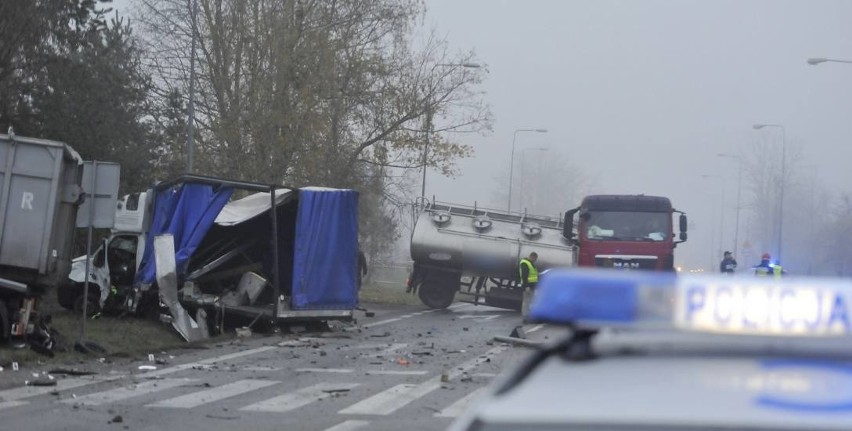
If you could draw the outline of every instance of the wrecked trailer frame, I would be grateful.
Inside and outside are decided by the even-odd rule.
[[[283,190],[273,185],[195,175],[186,175],[158,184],[153,190],[154,211],[157,211],[158,196],[167,191],[189,184],[206,185],[215,188],[227,187],[257,193],[269,193],[266,208],[254,209],[255,213],[243,220],[230,225],[221,225],[218,221],[226,206],[260,196],[256,194],[237,201],[231,201],[216,214],[216,223],[210,226],[198,243],[198,247],[188,261],[180,283],[180,304],[193,308],[202,309],[209,313],[236,316],[254,320],[263,319],[274,324],[290,321],[351,320],[357,303],[357,287],[354,282],[354,261],[357,250],[357,192],[345,190],[310,188]],[[354,232],[350,232],[353,264],[351,269],[352,275],[343,277],[342,289],[325,289],[333,294],[344,292],[344,297],[350,294],[355,299],[349,304],[319,308],[300,309],[297,305],[297,283],[301,289],[303,283],[298,283],[295,279],[300,270],[294,261],[290,281],[283,280],[281,268],[282,246],[289,247],[291,243],[281,244],[281,221],[292,213],[294,217],[284,229],[292,229],[292,260],[297,258],[296,244],[299,240],[298,227],[303,224],[302,211],[308,211],[298,205],[305,202],[305,196],[314,198],[314,203],[343,191],[342,199],[356,203],[349,208],[354,224]],[[256,221],[268,211],[270,217],[268,226],[271,231],[272,262],[269,269],[273,293],[270,303],[254,305],[229,304],[222,300],[237,289],[222,289],[219,295],[208,294],[202,283],[196,283],[199,279],[227,265],[238,256],[248,254],[248,248],[262,247],[264,238],[256,238],[241,244],[225,235],[223,243],[212,242],[216,250],[202,249],[202,245],[212,238],[214,231],[227,232],[230,227]],[[210,254],[203,264],[190,267],[189,262],[199,253]],[[290,302],[285,304],[282,289],[289,281]],[[152,243],[157,233],[150,231],[145,245]],[[136,298],[133,305],[138,305],[142,286],[138,286]],[[265,278],[257,276],[263,283],[261,289],[269,288]],[[313,267],[316,262],[307,262],[304,267]],[[336,244],[329,244],[328,250],[334,250]],[[152,250],[145,254],[153,256],[157,250]],[[187,295],[190,290],[201,294]],[[244,271],[243,278],[252,271]],[[254,262],[255,266],[264,266],[258,262]],[[144,261],[138,271],[143,271]],[[139,273],[135,284],[139,284]],[[279,209],[286,212],[279,215]],[[307,286],[308,290],[317,286]],[[158,281],[162,275],[157,274]],[[163,297],[158,293],[162,303]]]

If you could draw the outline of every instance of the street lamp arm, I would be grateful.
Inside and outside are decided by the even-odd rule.
[[[814,66],[823,63],[828,62],[843,63],[852,64],[852,60],[839,59],[821,58],[809,58],[808,60],[807,58],[807,63]]]

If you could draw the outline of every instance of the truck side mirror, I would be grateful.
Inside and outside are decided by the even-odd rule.
[[[574,215],[578,212],[579,208],[575,208],[566,212],[564,217],[563,230],[563,237],[571,241],[574,239]]]
[[[679,228],[680,232],[679,237],[680,241],[686,241],[687,239],[687,227],[688,225],[687,220],[687,216],[684,214],[680,214],[679,219]]]

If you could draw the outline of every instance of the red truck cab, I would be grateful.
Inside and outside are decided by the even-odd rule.
[[[674,249],[678,243],[686,241],[687,220],[685,214],[673,208],[669,199],[664,197],[639,195],[591,195],[584,198],[580,206],[567,212],[565,216],[565,237],[570,239],[579,247],[578,266],[638,270],[674,271]],[[678,224],[679,231],[678,240],[675,239],[673,220],[674,213],[679,213]],[[574,229],[575,214],[578,218],[576,233]]]

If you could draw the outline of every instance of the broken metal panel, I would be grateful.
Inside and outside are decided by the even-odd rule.
[[[187,280],[195,280],[215,270],[235,257],[241,254],[256,244],[254,241],[249,241],[234,248],[220,256],[214,259],[209,263],[197,269],[187,276]]]
[[[222,226],[232,226],[254,218],[270,210],[272,206],[270,194],[266,192],[262,192],[253,194],[245,198],[230,202],[224,207],[215,220],[216,224]],[[294,191],[290,189],[277,189],[275,192],[275,198],[276,206],[280,205],[295,195]]]
[[[171,324],[186,341],[196,341],[204,338],[203,330],[198,324],[178,302],[178,288],[174,244],[174,237],[170,234],[164,234],[154,237],[154,248],[157,280],[160,300],[168,307],[171,313]]]

